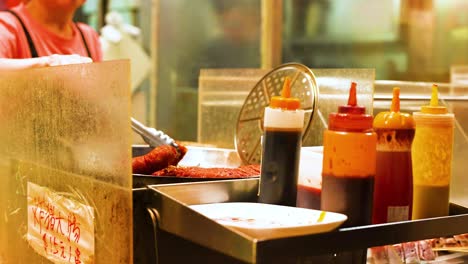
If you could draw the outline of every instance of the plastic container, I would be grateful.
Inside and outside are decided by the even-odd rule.
[[[299,176],[297,190],[297,202],[296,206],[299,207],[320,210],[321,184],[321,177],[323,156],[321,147],[302,147],[301,152],[299,170]]]
[[[433,85],[430,105],[422,106],[421,111],[413,113],[416,126],[416,132],[412,147],[413,185],[413,204],[412,219],[419,219],[432,217],[447,216],[449,211],[449,186],[452,170],[452,158],[454,134],[454,114],[448,112],[446,107],[438,105],[438,92],[437,85]]]
[[[264,130],[262,142],[261,175],[259,191],[259,202],[279,205],[294,206],[296,205],[299,164],[302,141],[302,133],[304,122],[304,111],[299,109],[300,103],[298,99],[290,97],[290,78],[286,77],[281,96],[271,97],[270,106],[265,108],[264,119]]]
[[[356,83],[353,82],[350,89],[348,105],[339,107],[338,113],[331,113],[329,117],[329,128],[324,133],[324,141],[322,179],[321,209],[345,214],[349,217],[344,226],[354,226],[371,224],[373,195],[374,185],[374,178],[376,171],[376,142],[377,138],[376,134],[373,130],[373,119],[372,115],[365,114],[365,107],[357,106],[356,91]]]
[[[415,125],[412,115],[400,112],[399,88],[395,87],[393,90],[393,98],[390,111],[381,112],[375,117],[373,125],[377,136],[377,150],[376,161],[377,159],[374,194],[373,217],[372,221],[374,224],[411,220],[413,187],[412,182],[411,146],[415,132]]]

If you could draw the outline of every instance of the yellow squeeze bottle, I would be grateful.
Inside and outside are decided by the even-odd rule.
[[[448,112],[445,106],[438,105],[438,92],[437,85],[433,84],[430,104],[421,107],[421,112],[417,112],[413,113],[416,128],[414,140],[412,146],[413,188],[413,204],[412,219],[418,219],[443,216],[447,216],[449,208],[449,187],[452,170],[452,157],[454,134],[454,114]]]

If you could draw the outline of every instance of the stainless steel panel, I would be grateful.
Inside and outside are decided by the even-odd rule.
[[[468,219],[468,208],[451,205],[451,216],[413,221],[408,221],[378,225],[372,225],[349,228],[341,228],[334,232],[289,237],[285,238],[257,240],[233,229],[222,225],[192,210],[188,205],[205,203],[245,201],[255,202],[257,198],[258,179],[245,179],[243,180],[218,181],[199,183],[191,183],[150,186],[147,190],[150,194],[145,202],[148,208],[157,219],[153,218],[157,229],[168,232],[193,243],[245,262],[252,263],[324,263],[323,259],[333,260],[333,253],[404,242],[468,232],[468,227],[465,223]]]
[[[256,200],[256,191],[258,187],[258,179],[247,179],[245,180],[238,180],[211,182],[209,184],[191,183],[154,186],[149,187],[156,192],[153,198],[153,203],[156,207],[159,217],[159,227],[164,230],[196,243],[225,254],[247,262],[252,263],[256,261],[256,240],[241,233],[232,228],[226,227],[192,210],[187,205],[195,204],[221,202],[234,201],[251,201]]]

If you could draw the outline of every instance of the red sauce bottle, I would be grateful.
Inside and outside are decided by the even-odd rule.
[[[337,113],[330,113],[328,130],[324,131],[323,143],[324,147],[323,154],[321,210],[336,212],[347,215],[348,219],[342,227],[350,227],[371,224],[373,199],[374,181],[376,170],[376,145],[377,137],[372,127],[373,116],[365,113],[365,107],[357,105],[356,92],[356,83],[352,82],[347,106],[340,106]],[[348,252],[341,252],[334,255],[333,263],[366,263],[366,248]]]
[[[377,159],[374,194],[373,219],[373,224],[410,220],[412,209],[412,198],[413,194],[411,146],[415,133],[415,124],[411,114],[400,113],[400,103],[399,99],[400,89],[396,87],[393,90],[393,97],[390,111],[380,113],[375,117],[373,125],[374,130],[377,134]]]
[[[373,119],[372,115],[365,114],[365,107],[357,105],[356,92],[356,83],[353,82],[350,90],[348,105],[340,106],[337,113],[331,113],[329,117],[329,127],[324,133],[323,145],[324,145],[323,155],[321,209],[323,210],[341,213],[347,215],[348,219],[344,224],[344,227],[357,226],[371,224],[374,183],[374,179],[376,167],[376,135],[372,128]]]

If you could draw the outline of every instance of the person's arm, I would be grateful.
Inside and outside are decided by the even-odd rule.
[[[53,55],[35,58],[21,58],[26,54],[18,52],[21,48],[18,43],[25,45],[26,38],[17,39],[24,34],[22,34],[21,26],[16,18],[15,18],[10,14],[4,12],[0,12],[0,70],[14,70],[38,67],[52,66],[70,64],[92,62],[92,59],[76,55],[59,55],[55,54]]]
[[[40,57],[36,58],[20,59],[0,58],[0,70],[15,70],[39,67],[55,66],[62,65],[84,63],[88,63],[93,62],[91,58],[81,56],[76,54],[72,55],[61,55],[56,54],[48,56]]]
[[[28,68],[45,66],[45,61],[43,57],[39,58],[25,59],[16,59],[0,58],[0,70],[15,70]]]

